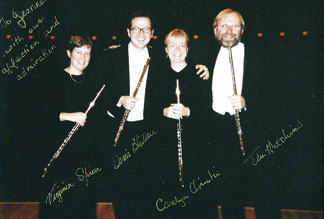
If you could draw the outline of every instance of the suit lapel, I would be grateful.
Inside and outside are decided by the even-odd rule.
[[[130,93],[130,85],[129,72],[130,74],[129,67],[129,59],[128,48],[128,44],[127,47],[126,45],[122,54],[122,60],[126,60],[123,62],[119,62],[124,65],[121,69],[122,69],[121,75],[122,81],[121,80],[122,91],[123,95],[129,95]]]
[[[244,60],[243,77],[243,81],[242,92],[242,96],[245,97],[245,96],[248,92],[247,93],[248,87],[250,84],[247,79],[248,78],[249,78],[248,72],[247,68],[248,70],[248,63],[249,57],[248,59],[249,54],[248,50],[246,48],[246,44],[244,44],[244,50],[245,48],[244,56]]]
[[[152,58],[152,50],[148,48],[149,57],[151,58],[147,74],[148,74],[147,77],[145,93],[144,110],[144,120],[147,116],[148,108],[149,107],[150,99],[149,97],[151,93],[151,83],[150,83],[153,72],[152,71],[152,61],[154,62],[156,60],[152,60]]]
[[[245,51],[244,60],[243,77],[242,95],[244,98],[247,93],[248,88],[249,84],[248,79],[247,81],[248,75],[248,59],[250,58],[246,58],[249,56],[249,53],[247,49],[246,48],[246,44],[244,44]],[[213,46],[213,54],[215,55],[212,55],[213,59],[211,61],[213,68],[209,70],[211,71],[213,75],[214,71],[213,73],[215,66],[217,57],[221,47],[220,46],[218,43],[214,48]]]

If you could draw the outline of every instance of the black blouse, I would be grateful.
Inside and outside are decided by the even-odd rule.
[[[163,103],[163,108],[170,106],[173,103],[177,103],[177,98],[175,93],[176,85],[176,79],[179,79],[180,97],[180,102],[185,106],[190,108],[190,117],[181,119],[182,133],[182,145],[184,169],[184,181],[186,185],[196,176],[198,169],[203,167],[202,162],[204,158],[202,154],[204,144],[203,129],[203,120],[205,112],[208,108],[207,100],[206,100],[208,88],[206,81],[202,80],[196,73],[197,71],[193,65],[188,64],[181,72],[175,72],[169,65],[164,75],[163,91],[161,99]],[[168,183],[181,185],[178,182],[178,153],[177,126],[178,120],[168,118],[164,117],[164,121],[161,126],[164,126],[161,130],[163,139],[162,142],[160,156],[160,161],[161,169],[164,169],[165,178]]]

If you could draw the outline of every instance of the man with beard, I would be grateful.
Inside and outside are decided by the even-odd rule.
[[[246,130],[246,124],[250,122],[251,116],[247,122],[245,117],[250,113],[254,114],[253,102],[256,100],[252,96],[260,91],[254,87],[255,83],[250,80],[258,80],[254,76],[254,71],[256,59],[240,40],[245,30],[245,23],[240,13],[231,9],[225,9],[218,14],[214,20],[213,25],[213,30],[219,45],[220,46],[213,50],[212,62],[214,62],[212,84],[212,109],[210,123],[210,136],[215,136],[210,139],[213,158],[212,162],[216,164],[221,173],[221,177],[220,188],[216,188],[220,193],[223,218],[245,218],[243,199],[247,195],[242,191],[246,191],[245,186],[246,176],[243,172],[243,162],[245,158],[242,154],[235,118],[235,110],[239,110],[240,120],[241,126],[244,133],[243,139],[245,144],[247,141]],[[234,70],[235,74],[237,94],[234,94],[233,87],[231,67],[229,59],[229,51],[228,47],[231,47]],[[248,99],[248,109],[246,109],[246,96]],[[247,144],[244,145],[246,154],[248,151]],[[220,197],[216,194],[215,197]],[[253,68],[250,67],[252,63]]]
[[[239,13],[230,9],[226,9],[219,13],[215,19],[213,25],[215,37],[221,45],[216,61],[214,69],[214,74],[212,82],[212,88],[213,100],[212,107],[215,112],[221,115],[233,115],[236,110],[240,110],[245,108],[245,99],[242,95],[243,74],[244,60],[244,44],[240,42],[242,36],[245,28],[244,20]],[[231,74],[231,68],[230,68],[228,47],[232,47],[234,69],[237,89],[237,95],[233,95],[233,88]]]
[[[213,156],[211,160],[219,170],[221,175],[219,186],[215,191],[219,191],[219,196],[216,194],[212,197],[221,198],[222,213],[224,219],[241,218],[245,218],[244,207],[253,200],[256,211],[257,218],[281,218],[278,199],[274,200],[275,195],[278,188],[270,183],[269,179],[274,176],[269,168],[259,166],[255,167],[248,162],[257,145],[265,141],[266,131],[265,119],[271,115],[272,98],[270,93],[271,87],[271,74],[266,72],[270,70],[268,62],[261,51],[265,51],[264,44],[259,44],[253,40],[253,45],[241,42],[241,38],[246,28],[244,20],[239,12],[231,9],[225,9],[218,14],[214,20],[213,25],[213,31],[219,45],[212,52],[213,73],[212,80],[212,109],[209,120],[210,149],[212,150],[211,156]],[[242,155],[238,133],[234,114],[237,109],[239,112],[240,123],[243,133],[243,142],[246,155]],[[233,92],[232,71],[229,56],[229,48],[231,46],[233,66],[236,83],[237,95]]]

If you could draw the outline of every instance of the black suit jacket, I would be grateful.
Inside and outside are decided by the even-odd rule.
[[[107,109],[119,122],[124,114],[125,108],[123,107],[117,107],[116,105],[118,101],[121,96],[129,96],[130,92],[129,87],[129,70],[128,47],[127,45],[112,50],[108,50],[108,51],[104,60],[106,68],[105,75],[105,81],[107,81],[108,86]],[[163,80],[163,73],[160,69],[161,63],[164,62],[165,58],[162,58],[160,54],[152,48],[148,48],[149,54],[151,60],[150,61],[147,80],[145,94],[144,117],[144,121],[152,120],[157,117],[162,115],[162,108],[159,103],[159,90],[161,89]]]
[[[247,108],[250,104],[253,104],[253,96],[255,96],[255,92],[260,92],[259,85],[257,84],[262,82],[258,80],[261,76],[262,72],[258,72],[259,67],[263,65],[259,61],[259,59],[252,47],[248,45],[244,44],[245,49],[244,64],[243,82],[242,91],[242,95],[245,99]],[[216,59],[220,50],[220,45],[218,44],[213,46],[211,51],[210,52],[211,55],[209,56],[208,65],[211,75],[212,76],[213,76],[213,72],[215,65]],[[249,100],[251,96],[252,100]],[[212,83],[212,80],[209,82]]]
[[[243,136],[243,140],[247,143],[244,145],[255,145],[253,144],[260,141],[258,139],[262,138],[265,134],[264,125],[264,112],[267,106],[267,99],[265,94],[266,90],[266,81],[264,73],[267,72],[264,61],[262,55],[257,52],[251,44],[244,43],[245,52],[244,61],[244,70],[243,77],[242,96],[244,97],[246,104],[246,111],[242,110],[239,115],[240,115],[241,126],[244,133]],[[216,45],[211,49],[209,57],[209,68],[212,77],[215,65],[216,59],[220,49],[220,45],[216,42],[215,43]],[[210,99],[212,102],[212,95],[210,89]],[[212,80],[210,80],[210,88],[212,83]],[[212,113],[216,113],[213,110]]]

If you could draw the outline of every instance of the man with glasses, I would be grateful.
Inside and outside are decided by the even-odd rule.
[[[243,73],[244,63],[244,44],[240,41],[245,28],[244,20],[239,13],[230,9],[226,9],[218,14],[214,21],[213,26],[215,37],[221,46],[215,63],[214,72],[212,82],[212,88],[213,100],[212,107],[215,112],[222,115],[228,114],[233,115],[236,110],[240,110],[245,108],[245,100],[242,94]],[[230,68],[228,47],[232,47],[233,61],[237,90],[237,95],[233,95],[233,87],[231,73],[231,68]]]
[[[242,44],[241,39],[245,29],[245,23],[240,13],[231,9],[225,9],[218,14],[214,20],[213,25],[213,31],[218,43],[218,47],[213,49],[213,62],[212,93],[212,110],[210,122],[210,135],[215,137],[211,140],[213,153],[217,158],[215,162],[221,172],[220,191],[223,219],[231,218],[245,218],[244,207],[251,197],[257,193],[258,188],[257,177],[253,177],[253,167],[249,166],[251,162],[247,162],[252,151],[259,144],[257,139],[261,139],[264,134],[264,125],[260,118],[260,112],[265,110],[263,94],[266,86],[265,81],[265,63],[257,52],[257,45]],[[243,132],[242,136],[245,153],[247,155],[242,155],[237,127],[235,117],[235,110],[239,110],[240,125]],[[236,82],[234,86],[232,76],[232,69],[229,56],[229,47],[231,47],[233,68]],[[273,210],[274,214],[270,218],[276,218],[279,211]],[[234,94],[233,87],[236,86],[237,94]],[[260,218],[266,218],[263,214]]]
[[[151,26],[151,20],[148,15],[141,11],[135,13],[130,20],[130,25],[127,29],[127,33],[130,40],[129,44],[126,46],[122,46],[109,52],[109,77],[112,78],[110,85],[113,92],[109,97],[111,99],[112,105],[109,109],[109,115],[116,118],[116,120],[121,119],[125,109],[130,110],[127,122],[133,123],[140,122],[144,122],[144,118],[146,119],[148,113],[147,104],[144,104],[148,97],[145,95],[150,93],[150,88],[147,83],[155,73],[152,73],[155,64],[158,60],[154,51],[147,46],[154,34],[154,30]],[[149,56],[151,59],[150,64],[144,77],[142,83],[136,96],[136,98],[132,97],[143,70],[144,66]],[[127,129],[126,126],[124,132]]]
[[[114,191],[114,209],[117,218],[152,218],[151,212],[156,212],[153,198],[154,190],[150,185],[154,179],[154,174],[157,174],[154,169],[156,160],[153,155],[154,151],[159,144],[158,139],[159,131],[155,121],[163,117],[163,108],[159,106],[159,98],[163,83],[161,66],[166,59],[162,55],[162,51],[157,51],[148,45],[154,33],[150,16],[146,11],[138,11],[130,16],[127,32],[130,42],[125,46],[121,46],[115,49],[109,49],[105,59],[107,83],[109,89],[107,93],[108,110],[105,119],[109,119],[107,125],[106,132],[110,132],[106,138],[107,157],[105,166],[112,169],[111,177],[107,179],[112,183],[111,187]],[[123,130],[115,147],[114,141],[124,114],[125,110],[130,110],[128,117]],[[135,99],[133,95],[143,71],[148,58],[151,59]]]
[[[110,67],[109,77],[113,74],[113,80],[111,84],[113,92],[110,97],[113,106],[109,110],[109,115],[116,118],[121,118],[125,109],[130,110],[126,126],[129,126],[129,123],[143,123],[146,127],[156,115],[157,110],[162,113],[162,108],[159,108],[156,104],[159,91],[157,86],[163,83],[161,77],[164,73],[159,73],[162,65],[167,65],[166,60],[163,56],[163,52],[147,47],[154,34],[154,30],[152,27],[152,21],[150,17],[146,12],[139,11],[134,13],[131,17],[127,31],[128,36],[130,39],[128,46],[124,47],[122,46],[114,50],[109,53],[109,59],[111,60],[108,64]],[[135,99],[133,93],[142,73],[144,65],[149,57],[151,58],[150,64],[141,84],[140,88]],[[209,78],[209,73],[207,68],[202,65],[197,65],[197,73],[205,80]]]
[[[218,42],[219,46],[213,50],[214,55],[211,61],[214,65],[212,83],[212,98],[211,129],[211,137],[217,134],[218,138],[212,140],[212,144],[213,150],[216,150],[217,158],[216,163],[222,174],[221,189],[219,189],[222,200],[221,204],[223,217],[224,219],[231,218],[245,218],[244,207],[242,202],[241,191],[244,180],[240,168],[244,158],[240,149],[240,144],[234,115],[236,110],[242,111],[242,115],[245,111],[245,98],[244,98],[246,86],[246,74],[250,73],[245,71],[245,45],[240,41],[245,29],[245,23],[240,13],[231,9],[225,9],[218,14],[214,20],[213,25],[214,35]],[[229,52],[228,47],[231,47],[236,83],[237,94],[234,96],[231,68],[229,58]],[[243,122],[241,119],[241,127]]]
[[[121,46],[116,49],[108,50],[107,59],[110,62],[105,61],[107,66],[106,76],[110,78],[107,81],[108,87],[110,87],[108,101],[110,102],[107,113],[112,120],[106,124],[109,126],[106,130],[113,132],[108,136],[107,147],[112,148],[112,159],[107,159],[107,165],[112,165],[113,173],[116,177],[115,183],[113,187],[117,188],[114,209],[119,218],[151,218],[156,212],[153,196],[156,192],[153,181],[159,177],[155,162],[159,162],[156,147],[163,146],[159,138],[161,126],[160,118],[163,119],[163,108],[160,100],[164,81],[166,80],[164,76],[163,67],[168,65],[167,60],[163,55],[163,51],[158,51],[148,46],[154,32],[150,15],[144,11],[137,11],[130,17],[127,32],[130,41],[127,46]],[[124,114],[125,110],[130,110],[126,123],[118,141],[117,146],[113,146],[115,137]],[[135,99],[133,95],[142,73],[145,64],[148,58],[151,59]],[[205,66],[199,66],[203,70],[198,70],[198,74],[205,79],[209,77],[209,73]]]

